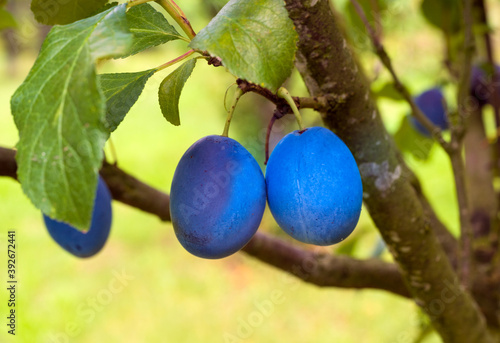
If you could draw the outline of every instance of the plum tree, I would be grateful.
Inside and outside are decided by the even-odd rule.
[[[205,137],[194,143],[184,154],[178,164],[172,181],[170,209],[172,222],[176,236],[185,249],[194,255],[205,258],[220,258],[228,256],[240,250],[252,237],[258,229],[264,212],[266,201],[265,181],[259,165],[251,154],[239,142],[227,137],[214,135]]]
[[[178,239],[191,253],[210,258],[225,257],[238,249],[310,283],[322,286],[381,289],[414,300],[445,343],[492,343],[500,341],[500,287],[499,162],[500,94],[494,78],[488,100],[476,91],[477,70],[470,81],[471,65],[482,59],[494,70],[493,29],[488,20],[487,4],[499,8],[495,2],[482,0],[421,0],[421,12],[414,11],[415,3],[397,14],[423,16],[443,37],[441,50],[447,54],[431,62],[438,75],[432,76],[433,84],[442,84],[457,92],[449,111],[444,110],[441,93],[436,88],[413,99],[406,83],[384,45],[384,19],[394,20],[392,27],[400,27],[400,15],[391,15],[406,2],[374,1],[230,0],[202,30],[196,33],[186,15],[173,0],[158,0],[153,7],[145,0],[133,0],[126,3],[110,3],[97,10],[87,2],[68,0],[33,6],[35,17],[52,27],[30,72],[11,98],[11,111],[20,136],[16,149],[0,149],[0,174],[17,179],[34,206],[79,229],[91,226],[96,177],[99,167],[115,199],[158,216],[163,221],[172,220]],[[173,179],[171,196],[146,185],[106,160],[102,148],[112,132],[118,129],[154,74],[183,62],[158,84],[159,111],[173,125],[180,125],[179,97],[192,71],[202,60],[215,67],[222,66],[235,77],[239,93],[254,93],[272,102],[275,108],[270,124],[293,112],[293,106],[312,109],[320,114],[326,129],[314,128],[288,135],[269,160],[268,179],[269,202],[278,223],[295,234],[300,226],[300,239],[317,244],[334,242],[347,236],[359,215],[360,197],[393,258],[387,261],[338,256],[331,251],[318,253],[307,246],[293,244],[262,231],[255,234],[265,203],[265,181],[254,159],[231,139],[212,135],[194,144],[182,158]],[[449,160],[454,175],[458,239],[436,213],[406,156],[395,144],[390,130],[386,129],[370,80],[383,79],[412,112],[417,129],[432,136]],[[186,46],[182,54],[155,67],[128,73],[98,74],[102,59],[124,58],[175,40]],[[309,94],[284,101],[279,91],[295,67]],[[486,100],[494,107],[494,129],[488,131],[479,107],[470,93],[484,104]],[[332,219],[339,227],[326,233],[327,221]],[[6,19],[5,1],[0,1],[0,15]],[[362,190],[352,156],[357,164],[363,184]],[[314,179],[327,170],[323,183]],[[376,66],[365,66],[373,60],[373,52],[377,58]],[[321,222],[316,233],[311,220]],[[377,75],[366,75],[365,69],[377,71]],[[322,160],[309,153],[317,150]],[[381,64],[388,72],[378,73]],[[290,208],[294,213],[283,219]],[[301,166],[311,160],[315,165]],[[449,134],[442,134],[449,124]]]
[[[319,245],[329,245],[343,241],[354,229],[360,216],[362,201],[362,184],[360,174],[355,160],[348,148],[334,133],[324,127],[314,127],[294,131],[285,136],[274,149],[269,159],[266,170],[267,197],[270,209],[279,226],[295,239],[307,243]]]
[[[44,214],[43,216],[46,227],[51,237],[65,250],[78,257],[89,257],[95,255],[102,249],[106,242],[110,232],[112,220],[111,196],[105,181],[99,176],[92,215],[92,219],[91,224],[87,232],[82,232],[71,225],[51,218]]]

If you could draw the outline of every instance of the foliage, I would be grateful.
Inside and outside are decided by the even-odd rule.
[[[39,22],[46,25],[55,25],[57,24],[62,25],[71,23],[88,17],[95,13],[105,5],[109,0],[75,0],[69,1],[47,0],[33,0],[31,3],[31,8],[36,19]]]
[[[290,74],[293,66],[297,37],[293,29],[293,24],[289,19],[282,1],[278,0],[269,1],[265,0],[253,1],[245,1],[231,0],[204,29],[200,31],[190,44],[193,48],[204,51],[208,51],[211,55],[220,58],[231,73],[241,78],[270,89],[272,92],[276,92]]]
[[[34,65],[25,81],[12,97],[11,106],[13,115],[20,134],[17,157],[19,167],[18,174],[24,191],[37,207],[52,218],[68,222],[79,228],[85,228],[89,226],[97,181],[97,173],[103,157],[102,149],[109,134],[105,127],[105,100],[100,89],[94,63],[101,58],[120,56],[126,52],[132,40],[132,36],[126,27],[125,5],[121,5],[102,12],[95,16],[63,26],[55,26],[49,34]]]
[[[187,38],[182,37],[163,15],[148,4],[140,4],[127,10],[125,4],[109,8],[92,16],[96,2],[89,2],[78,11],[79,1],[70,1],[45,22],[63,24],[52,29],[43,46],[39,56],[27,78],[12,97],[12,112],[20,132],[17,159],[19,166],[19,178],[25,192],[36,206],[52,218],[67,222],[82,229],[89,226],[98,171],[102,158],[102,150],[109,133],[117,128],[140,95],[148,79],[155,73],[174,63],[140,72],[130,73],[95,75],[95,62],[104,58],[123,58],[171,41],[180,39],[190,42]],[[291,72],[295,52],[296,34],[282,2],[278,0],[262,1],[256,12],[253,3],[231,1],[189,45],[204,55],[205,50],[221,59],[223,64],[236,76],[267,86],[275,91],[285,80]],[[195,60],[189,60],[165,78],[159,86],[159,103],[165,118],[175,125],[180,125],[178,105],[183,85],[195,67]],[[40,17],[47,9],[48,3],[33,1],[32,10]],[[274,47],[279,47],[278,53],[268,54]],[[246,56],[244,60],[233,56]]]

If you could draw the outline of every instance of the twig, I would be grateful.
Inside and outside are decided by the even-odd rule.
[[[163,64],[157,67],[156,68],[155,72],[158,71],[162,70],[171,66],[184,60],[196,52],[192,49],[174,59]]]
[[[370,6],[372,10],[372,13],[376,27],[375,28],[375,32],[379,40],[383,37],[383,26],[381,21],[380,8],[378,1],[379,0],[370,0]]]
[[[401,82],[392,65],[392,62],[379,38],[376,34],[375,30],[368,21],[363,9],[357,0],[350,0],[365,26],[373,44],[375,49],[375,52],[383,64],[390,73],[394,81],[395,87],[405,100],[410,106],[412,115],[429,131],[442,147],[446,150],[448,149],[448,144],[442,136],[440,128],[433,124],[422,112],[415,103],[410,93],[405,85]]]
[[[474,53],[474,39],[472,31],[473,20],[472,17],[472,0],[465,0],[463,12],[465,27],[465,32],[462,72],[459,82],[459,86],[457,99],[458,107],[458,112],[449,114],[451,137],[450,147],[447,151],[451,160],[454,176],[460,220],[461,236],[460,234],[461,255],[459,260],[460,268],[459,273],[462,284],[469,289],[471,282],[471,249],[473,237],[470,209],[466,187],[464,162],[462,156],[463,139],[465,130],[464,125],[464,120],[470,113],[467,104],[469,89],[472,58]]]
[[[193,39],[196,35],[196,34],[186,16],[177,4],[172,0],[156,0],[157,3],[165,9],[165,10],[176,22],[186,34],[190,38],[188,39]]]
[[[275,114],[273,112],[273,115],[270,120],[268,126],[266,134],[265,149],[265,160],[264,165],[267,165],[267,163],[269,159],[269,144],[270,136],[274,123],[277,118]]]
[[[346,95],[341,95],[327,94],[327,95],[311,97],[292,97],[299,108],[309,108],[318,111],[326,111],[338,105],[338,104],[346,101]],[[286,101],[270,91],[268,89],[239,78],[237,81],[238,86],[244,93],[251,92],[261,95],[278,106],[283,114],[293,113]]]
[[[15,159],[16,151],[11,149],[0,147],[0,176],[5,176],[13,178],[17,180],[17,164]]]
[[[460,149],[454,153],[450,154],[451,163],[454,174],[454,178],[459,212],[461,233],[460,238],[460,247],[459,270],[460,279],[464,287],[469,288],[471,282],[470,278],[471,272],[471,248],[473,236],[470,212],[465,181],[465,169]]]

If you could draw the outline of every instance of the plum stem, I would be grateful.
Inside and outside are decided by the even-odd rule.
[[[154,0],[132,0],[127,3],[127,8],[129,8],[142,4],[153,1]]]
[[[265,160],[264,165],[267,165],[267,163],[269,159],[269,144],[270,136],[274,123],[277,118],[276,115],[273,114],[270,121],[268,125],[266,136],[265,147]]]
[[[174,59],[163,64],[155,68],[155,72],[162,70],[171,66],[184,60],[196,52],[192,49]]]
[[[156,0],[157,3],[165,9],[168,14],[172,17],[189,38],[191,41],[196,35],[196,34],[186,16],[179,6],[172,0]]]
[[[302,123],[302,118],[298,109],[295,102],[286,88],[282,87],[280,87],[277,94],[279,97],[285,99],[294,113],[296,120],[300,130],[304,130],[304,127]]]
[[[238,87],[235,92],[231,106],[228,111],[228,114],[222,136],[227,137],[228,137],[228,134],[229,128],[235,108],[241,96],[244,94],[242,90]]]

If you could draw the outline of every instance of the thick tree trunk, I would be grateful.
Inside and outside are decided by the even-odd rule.
[[[369,85],[351,52],[332,12],[328,0],[286,0],[286,5],[299,35],[296,65],[313,97],[328,94],[342,94],[347,96],[346,102],[328,112],[322,113],[325,124],[337,133],[348,145],[356,158],[363,180],[365,204],[399,266],[406,283],[416,302],[430,317],[434,326],[445,342],[461,343],[480,342],[494,342],[488,333],[484,318],[470,295],[460,287],[455,272],[424,215],[424,210],[415,189],[406,173],[407,168],[400,159],[391,138],[385,129],[370,93]]]

